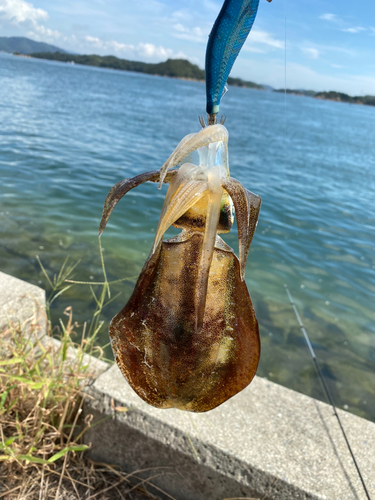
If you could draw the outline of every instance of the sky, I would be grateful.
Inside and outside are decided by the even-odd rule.
[[[251,32],[233,68],[231,76],[284,89],[286,73],[286,88],[321,91],[326,90],[335,90],[354,95],[375,94],[375,2],[371,0],[277,0],[260,0],[258,14]],[[23,36],[53,44],[70,51],[86,54],[115,55],[122,58],[152,62],[164,61],[168,58],[186,58],[203,68],[207,38],[213,23],[222,5],[222,0],[36,0],[30,3],[24,0],[0,0],[0,36]]]

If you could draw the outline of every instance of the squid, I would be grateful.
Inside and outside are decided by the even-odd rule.
[[[151,171],[119,182],[110,191],[105,202],[99,231],[101,235],[113,210],[121,198],[132,189],[148,181],[169,185],[157,228],[154,243],[127,305],[110,321],[109,332],[115,359],[126,380],[143,400],[157,408],[175,408],[192,412],[206,412],[220,405],[246,387],[255,376],[260,356],[260,346],[258,324],[245,281],[245,268],[250,245],[256,228],[261,202],[261,198],[243,187],[240,182],[230,176],[228,162],[228,131],[222,123],[207,126],[203,123],[202,131],[184,137],[160,170]],[[239,242],[239,259],[218,234],[230,232],[236,212]],[[172,225],[182,230],[176,237],[163,241],[164,232]]]

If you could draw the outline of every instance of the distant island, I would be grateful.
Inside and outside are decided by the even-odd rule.
[[[168,59],[167,61],[159,63],[148,63],[137,61],[132,61],[118,58],[114,56],[84,55],[75,55],[58,52],[53,53],[47,52],[39,52],[30,54],[32,57],[70,63],[106,68],[143,73],[147,74],[200,81],[205,81],[205,72],[196,65],[185,59]],[[263,86],[250,81],[245,81],[239,78],[228,77],[228,85],[264,90]]]
[[[17,53],[21,54],[26,55],[37,52],[55,52],[68,53],[61,48],[42,42],[38,42],[25,37],[0,37],[0,51],[10,53]]]
[[[375,106],[375,96],[368,95],[364,96],[354,96],[354,97],[344,93],[333,91],[316,92],[311,90],[306,90],[278,89],[274,89],[275,92],[291,94],[292,95],[299,95],[317,98],[318,99],[349,103]]]

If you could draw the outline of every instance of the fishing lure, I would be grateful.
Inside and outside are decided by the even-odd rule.
[[[208,114],[208,124],[216,124],[216,116],[219,111],[220,102],[222,97],[226,91],[226,83],[231,70],[236,59],[253,25],[257,12],[259,4],[259,0],[225,0],[221,10],[216,20],[209,36],[206,53],[205,67],[206,77],[206,110]],[[270,2],[273,0],[266,0]]]
[[[222,124],[205,127],[199,133],[186,136],[159,171],[148,172],[116,184],[109,193],[105,202],[100,229],[101,234],[114,207],[129,190],[147,181],[170,183],[162,210],[153,247],[139,277],[132,295],[125,307],[112,320],[109,331],[116,361],[125,377],[139,396],[151,405],[161,408],[177,408],[201,413],[214,408],[246,387],[255,375],[260,355],[260,346],[257,321],[244,279],[246,262],[250,245],[257,223],[261,200],[229,175],[227,142],[229,133]],[[230,247],[216,234],[229,232],[233,222],[233,203],[237,219],[239,240],[239,261]],[[166,241],[161,241],[165,232],[171,224],[183,230],[179,235]],[[200,159],[195,164],[187,161],[178,169],[169,171],[196,150]]]

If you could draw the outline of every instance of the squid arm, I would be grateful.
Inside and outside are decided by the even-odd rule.
[[[162,231],[162,236],[169,226],[164,223],[166,214],[168,210],[170,211],[170,206],[172,198],[176,199],[177,194],[183,194],[182,190],[186,184],[187,181],[194,179],[196,175],[201,171],[201,168],[197,166],[190,163],[186,163],[178,169],[177,173],[170,182],[170,184],[164,201],[159,220],[156,232],[155,242],[158,237]],[[195,198],[194,203],[198,201],[199,198]],[[172,223],[177,220],[176,217]],[[164,224],[164,230],[161,229]],[[156,248],[156,243],[155,243],[154,248]],[[192,206],[191,204],[189,208]]]
[[[208,187],[207,183],[199,180],[186,180],[175,192],[170,199],[165,211],[160,218],[154,242],[153,253],[163,237],[164,234],[167,229],[199,200],[206,195]]]
[[[103,233],[109,218],[113,210],[122,197],[132,189],[148,181],[155,182],[159,182],[160,176],[160,170],[154,170],[139,175],[129,179],[125,179],[119,182],[114,186],[112,187],[107,196],[104,204],[102,216],[99,228],[99,237]],[[162,182],[170,183],[176,174],[177,170],[168,172]]]
[[[243,282],[245,275],[245,270],[247,258],[250,246],[256,227],[258,221],[261,199],[259,196],[252,193],[242,186],[242,184],[236,179],[230,177],[228,178],[222,179],[222,188],[228,193],[232,200],[234,205],[237,220],[239,241],[239,255],[241,279]]]
[[[209,170],[208,175],[208,181],[209,195],[205,229],[198,271],[195,300],[196,320],[196,328],[198,332],[202,328],[207,295],[209,273],[213,255],[220,213],[221,203],[223,192],[221,185],[220,171],[220,167],[214,167]]]

